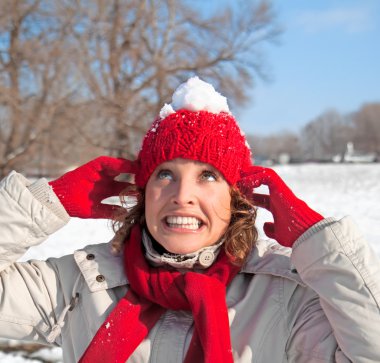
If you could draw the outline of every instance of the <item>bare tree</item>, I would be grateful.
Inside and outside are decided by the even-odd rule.
[[[265,76],[265,68],[260,57],[260,43],[274,40],[280,31],[276,27],[270,3],[266,1],[254,1],[243,7],[222,8],[218,14],[205,14],[194,11],[185,0],[0,0],[0,174],[5,175],[11,168],[21,168],[29,173],[52,174],[65,163],[81,162],[99,153],[131,157],[135,155],[142,135],[163,104],[170,101],[170,95],[178,84],[194,74],[214,83],[216,87],[226,95],[234,106],[243,104],[257,76]]]
[[[341,154],[345,151],[347,143],[352,137],[352,129],[348,124],[346,118],[334,110],[328,110],[319,116],[314,120],[305,125],[301,131],[300,138],[300,144],[303,151],[304,157],[307,160],[330,160],[336,154]]]
[[[64,111],[72,93],[72,86],[69,86],[69,69],[64,54],[65,46],[65,25],[60,23],[60,18],[53,18],[54,9],[41,1],[1,0],[0,29],[1,44],[0,55],[0,175],[7,173],[10,169],[18,167],[24,168],[28,164],[36,164],[38,157],[36,143],[41,142],[44,136],[51,128],[56,114]]]
[[[359,111],[356,112],[351,115],[353,127],[354,127],[355,133],[353,140],[355,147],[362,151],[371,152],[377,152],[380,156],[380,103],[369,103],[362,106]]]
[[[362,106],[358,111],[343,115],[332,109],[324,112],[319,116],[305,125],[302,129],[299,136],[291,133],[283,132],[267,136],[256,136],[248,135],[248,139],[253,148],[254,154],[259,160],[260,158],[276,160],[281,153],[286,153],[290,156],[291,160],[304,160],[331,161],[335,155],[339,155],[343,156],[347,149],[347,143],[353,142],[355,149],[359,151],[380,154],[380,103],[370,103]]]
[[[211,81],[232,100],[234,104],[242,104],[246,99],[247,91],[252,87],[255,76],[263,73],[263,66],[253,52],[259,43],[274,39],[279,31],[275,26],[271,6],[265,1],[251,3],[250,7],[226,9],[221,14],[205,16],[193,10],[182,1],[168,0],[133,0],[127,1],[117,0],[99,1],[81,1],[75,13],[78,19],[75,35],[81,53],[79,66],[86,86],[84,93],[90,95],[88,102],[84,105],[82,114],[86,119],[85,124],[80,117],[75,124],[81,134],[95,145],[103,147],[109,153],[131,157],[136,153],[141,136],[165,102],[169,102],[173,88],[190,76],[197,74],[206,80]]]
[[[297,161],[301,160],[302,156],[299,141],[298,135],[288,132],[283,131],[278,133],[266,136],[259,136],[247,135],[247,139],[252,148],[253,156],[259,164],[263,158],[265,160],[269,159],[276,162],[281,158],[281,155],[285,154],[289,157],[290,161]]]

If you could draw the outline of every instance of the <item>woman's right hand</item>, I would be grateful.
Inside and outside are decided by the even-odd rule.
[[[59,178],[50,182],[49,183],[69,215],[73,217],[86,218],[104,218],[111,219],[117,210],[122,207],[101,203],[102,200],[112,196],[118,196],[120,192],[130,184],[125,182],[115,181],[114,178],[121,173],[135,173],[135,163],[126,159],[101,156],[65,174]]]

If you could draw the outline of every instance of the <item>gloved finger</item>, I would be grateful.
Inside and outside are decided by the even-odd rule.
[[[265,222],[267,223],[264,223],[263,229],[266,235],[270,238],[275,239],[275,227],[274,223],[270,222]]]
[[[273,169],[261,167],[255,167],[253,166],[247,171],[252,173],[248,178],[251,180],[255,188],[262,185],[266,185],[269,189],[271,195],[278,192],[287,194],[292,193],[290,189],[283,180]]]
[[[241,178],[249,177],[259,173],[262,173],[265,168],[261,166],[252,165],[247,169],[241,172]]]
[[[92,214],[91,218],[98,219],[116,219],[116,216],[121,214],[125,212],[124,208],[117,205],[103,204],[99,204],[92,210]]]
[[[246,199],[252,201],[253,196],[255,188],[254,185],[249,182],[249,180],[245,180],[245,179],[237,182],[237,187],[242,194],[243,194]]]
[[[113,179],[113,181],[103,188],[103,192],[101,196],[102,198],[103,199],[114,196],[119,196],[121,192],[130,186],[134,185],[133,184],[126,182],[118,181],[114,181]]]
[[[129,159],[120,158],[116,158],[103,156],[99,161],[103,168],[102,169],[106,174],[110,176],[114,176],[118,175],[122,173],[130,173],[135,174],[136,170],[136,162],[128,160]]]
[[[254,168],[260,168],[255,170],[252,175],[247,175],[239,180],[237,184],[238,189],[243,193],[248,200],[252,200],[254,194],[254,190],[259,187],[263,184],[262,180],[260,180],[260,172],[261,174],[263,168],[261,167],[256,167]]]
[[[265,194],[253,193],[252,198],[251,198],[254,205],[265,209],[270,210],[270,196],[267,194]]]
[[[256,188],[262,185],[267,185],[269,188],[272,184],[272,180],[275,173],[272,169],[262,167],[258,166],[252,166],[247,170],[243,172],[242,173],[242,178],[240,182],[244,185],[247,186],[247,185],[252,188]]]

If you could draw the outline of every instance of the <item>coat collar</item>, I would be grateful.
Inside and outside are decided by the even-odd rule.
[[[90,245],[74,252],[74,258],[91,292],[122,286],[128,284],[128,280],[124,273],[123,260],[122,254],[115,256],[111,254],[109,243]],[[272,240],[258,240],[247,261],[239,273],[260,275],[263,274],[287,278],[301,285],[305,286],[297,272],[292,266],[290,261],[291,249],[282,246]]]

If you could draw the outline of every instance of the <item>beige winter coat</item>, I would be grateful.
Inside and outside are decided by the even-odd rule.
[[[359,233],[349,217],[338,221],[326,219],[305,233],[296,243],[292,251],[272,242],[259,241],[247,264],[229,286],[227,294],[232,345],[235,362],[275,363],[280,362],[380,362],[380,262]],[[62,347],[65,362],[77,362],[101,324],[128,288],[128,282],[124,274],[121,258],[110,255],[107,244],[92,245],[65,257],[22,263],[14,262],[31,246],[39,243],[66,223],[68,217],[43,180],[32,186],[25,178],[14,172],[9,177],[3,180],[0,187],[0,336],[15,339],[21,339],[45,343],[49,340]],[[167,311],[132,356],[128,362],[182,362],[192,335],[193,323],[191,314],[186,311]]]

